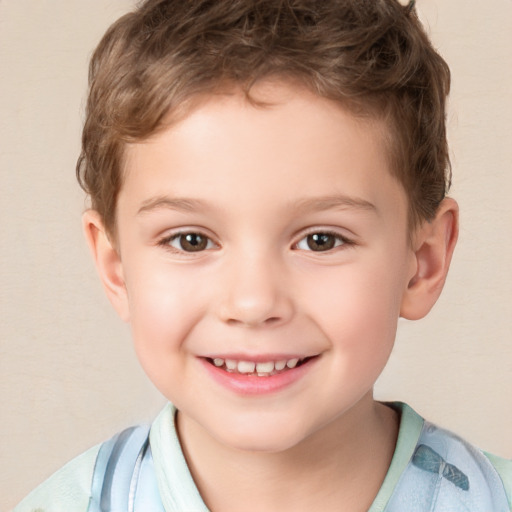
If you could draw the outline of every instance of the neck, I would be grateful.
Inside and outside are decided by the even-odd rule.
[[[206,504],[212,512],[257,511],[265,510],[269,512],[304,511],[319,510],[367,511],[381,486],[392,458],[398,431],[397,414],[391,409],[374,401],[371,393],[339,418],[291,448],[281,452],[252,452],[231,448],[217,442],[195,422],[180,413],[178,417],[178,430],[185,455],[193,477]]]

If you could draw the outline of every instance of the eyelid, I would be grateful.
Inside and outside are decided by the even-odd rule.
[[[206,233],[204,229],[191,226],[177,229],[158,238],[157,245],[177,254],[184,255],[202,254],[215,248],[220,248],[220,244],[215,239],[212,235]],[[292,249],[301,250],[308,252],[327,253],[344,246],[352,246],[357,244],[353,237],[349,237],[333,228],[324,228],[321,226],[315,226],[302,231],[296,238],[296,242],[292,244]],[[328,250],[324,251],[315,251],[302,249],[298,249],[298,245],[302,240],[311,235],[316,233],[330,235],[343,242]],[[185,234],[197,234],[206,238],[215,247],[209,247],[197,252],[180,250],[170,245],[170,242]]]
[[[200,255],[215,248],[219,248],[219,244],[214,239],[214,237],[206,233],[204,229],[192,227],[179,228],[158,238],[157,245],[176,254],[185,255]],[[194,234],[202,236],[212,243],[214,247],[206,248],[200,251],[185,251],[172,246],[170,243],[180,237],[189,234]]]
[[[303,250],[307,252],[311,252],[320,254],[323,253],[327,253],[331,252],[335,249],[345,246],[352,246],[356,245],[356,241],[351,237],[349,237],[332,228],[323,228],[320,226],[315,226],[304,231],[300,234],[300,238],[297,238],[297,241],[293,244],[293,248],[299,250]],[[343,242],[343,243],[325,251],[317,251],[302,249],[298,249],[298,244],[303,240],[309,236],[314,234],[323,234],[330,235]]]

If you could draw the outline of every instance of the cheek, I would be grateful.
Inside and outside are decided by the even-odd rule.
[[[362,262],[329,270],[322,276],[317,275],[313,286],[307,287],[314,291],[302,296],[308,297],[308,309],[328,338],[343,352],[357,354],[361,360],[380,364],[383,358],[387,359],[395,338],[401,300],[400,271],[389,261]]]
[[[175,270],[171,270],[167,265],[158,265],[154,264],[142,266],[148,271],[139,270],[130,274],[127,284],[130,313],[130,323],[136,352],[144,368],[148,371],[148,367],[159,367],[165,365],[172,366],[176,360],[171,356],[179,353],[188,334],[202,314],[204,301],[201,295],[201,284],[197,277],[192,273]]]

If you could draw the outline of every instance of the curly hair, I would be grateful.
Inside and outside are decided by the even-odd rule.
[[[251,87],[262,79],[275,78],[297,82],[320,96],[338,102],[356,115],[385,121],[386,141],[391,171],[403,186],[409,199],[409,223],[411,227],[433,218],[450,185],[451,173],[445,127],[445,104],[450,86],[450,72],[446,63],[433,47],[414,10],[390,0],[146,0],[135,10],[122,17],[109,28],[93,54],[89,72],[89,93],[82,139],[82,151],[77,163],[77,177],[81,186],[91,196],[91,206],[101,214],[108,233],[114,236],[116,202],[122,183],[122,163],[126,143],[143,140],[164,127],[166,118],[184,111],[194,98],[227,87],[239,87],[250,100]]]

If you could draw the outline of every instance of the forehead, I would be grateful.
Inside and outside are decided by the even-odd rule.
[[[303,88],[280,83],[265,83],[251,93],[256,102],[251,102],[239,91],[206,96],[199,99],[186,115],[146,141],[128,145],[125,157],[124,182],[119,199],[120,209],[130,203],[131,208],[140,208],[161,197],[193,197],[209,203],[227,206],[228,202],[240,211],[249,208],[254,201],[285,205],[317,196],[346,196],[376,205],[391,201],[403,202],[405,192],[389,170],[383,124],[375,120],[357,118],[335,102],[315,95]]]

